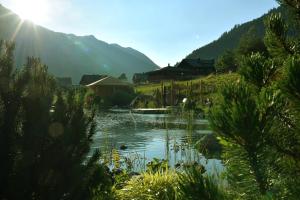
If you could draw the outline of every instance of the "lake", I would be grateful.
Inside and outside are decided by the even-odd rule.
[[[217,170],[218,171],[222,170],[222,165],[220,160],[214,159],[207,159],[195,149],[195,143],[206,134],[211,134],[208,121],[187,116],[167,114],[134,114],[129,111],[123,110],[117,110],[113,112],[102,112],[97,115],[97,133],[94,138],[92,149],[99,148],[108,161],[111,166],[112,158],[120,159],[121,165],[126,168],[129,162],[134,171],[142,171],[146,169],[146,164],[155,158],[167,160],[171,167],[182,165],[185,163],[190,164],[195,162],[200,163],[209,171]]]

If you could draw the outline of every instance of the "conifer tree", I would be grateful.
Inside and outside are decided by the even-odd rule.
[[[46,65],[41,64],[41,60],[34,58],[28,58],[26,65],[19,71],[13,70],[13,45],[6,43],[2,43],[0,62],[0,74],[1,82],[0,89],[1,147],[0,152],[3,163],[1,166],[1,184],[0,199],[92,199],[95,194],[105,197],[109,193],[110,187],[110,180],[106,174],[105,168],[99,164],[100,155],[97,150],[88,157],[91,151],[90,147],[96,126],[94,119],[94,112],[84,112],[83,103],[75,97],[73,92],[61,93],[58,89],[55,84],[54,78],[48,74]]]
[[[265,23],[266,29],[265,43],[270,55],[255,53],[242,59],[239,72],[241,76],[239,82],[227,84],[221,91],[221,102],[210,111],[210,120],[213,128],[219,135],[225,150],[223,156],[225,160],[227,171],[227,176],[232,197],[242,199],[257,199],[265,197],[277,199],[298,199],[300,189],[299,185],[300,181],[300,164],[299,155],[300,149],[299,104],[300,100],[299,92],[300,84],[299,35],[289,36],[288,27],[280,14],[272,14]],[[295,0],[281,0],[280,2],[297,18],[300,12],[299,1]]]
[[[215,64],[215,66],[218,72],[225,72],[230,70],[235,71],[236,69],[236,68],[235,53],[232,51],[228,50],[226,51],[225,51],[223,55],[220,56],[217,60]]]

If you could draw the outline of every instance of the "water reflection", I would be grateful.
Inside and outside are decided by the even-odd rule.
[[[171,166],[177,165],[175,164],[196,162],[201,163],[211,170],[213,166],[221,167],[220,161],[213,159],[207,160],[196,150],[194,148],[195,143],[206,134],[211,134],[207,120],[194,119],[186,116],[170,115],[157,115],[132,114],[129,112],[115,113],[109,112],[111,113],[99,113],[97,118],[98,126],[98,130],[95,136],[92,148],[99,148],[105,155],[111,155],[113,149],[118,150],[121,157],[129,157],[133,163],[135,170],[141,171],[145,169],[145,165],[154,158],[164,159],[168,160]],[[126,145],[126,149],[120,150],[121,145]]]

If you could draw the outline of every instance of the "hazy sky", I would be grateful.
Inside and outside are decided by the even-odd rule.
[[[196,49],[216,39],[224,32],[231,29],[235,25],[251,20],[260,16],[278,5],[275,0],[0,0],[0,3],[9,8],[18,14],[31,18],[36,23],[45,27],[59,32],[72,33],[79,35],[94,35],[99,39],[111,43],[117,43],[126,47],[132,47],[144,53],[160,66],[165,66],[169,63],[174,64]]]

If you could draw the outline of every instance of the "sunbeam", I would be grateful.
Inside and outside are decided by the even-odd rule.
[[[48,20],[49,8],[48,0],[13,0],[13,4],[16,12],[21,18],[25,20],[29,20],[35,23],[39,23],[37,24],[44,22]]]
[[[17,26],[16,29],[12,35],[11,40],[11,41],[15,41],[16,37],[18,34],[21,28],[23,23],[24,23],[24,20],[20,20],[20,21]]]

